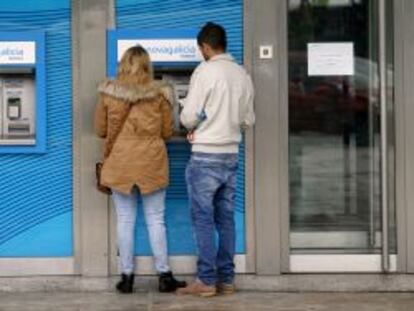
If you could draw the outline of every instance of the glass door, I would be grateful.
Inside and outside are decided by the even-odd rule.
[[[394,270],[396,248],[393,179],[393,34],[393,0],[288,0],[289,136],[290,212],[290,271],[295,272],[342,272]]]

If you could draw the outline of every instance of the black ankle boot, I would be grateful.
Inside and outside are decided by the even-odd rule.
[[[134,274],[126,275],[127,274],[122,274],[121,276],[121,280],[117,283],[116,288],[120,293],[131,293],[133,292],[134,278]]]
[[[164,293],[173,292],[177,290],[178,288],[182,288],[187,286],[187,283],[184,281],[179,281],[175,279],[172,273],[173,272],[165,272],[167,273],[162,273],[159,277],[159,292]]]

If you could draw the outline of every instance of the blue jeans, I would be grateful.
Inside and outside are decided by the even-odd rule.
[[[128,195],[112,190],[112,198],[114,203],[117,216],[117,242],[119,250],[121,262],[121,269],[123,274],[130,274],[134,272],[134,250],[135,230],[139,190],[135,188]],[[151,248],[154,256],[155,268],[160,273],[171,271],[168,263],[167,244],[165,222],[164,218],[165,206],[165,198],[166,194],[165,190],[160,190],[149,194],[142,195],[143,207],[146,225],[148,230]]]
[[[236,175],[238,166],[238,154],[217,154],[193,153],[186,170],[186,178],[193,225],[198,252],[197,271],[197,276],[200,281],[207,285],[214,285],[218,283],[232,284],[234,279],[235,227],[234,215],[235,207]],[[218,235],[218,249],[216,246],[216,231]]]

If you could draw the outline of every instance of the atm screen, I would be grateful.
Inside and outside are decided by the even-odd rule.
[[[8,110],[7,115],[9,120],[16,120],[20,119],[21,115],[21,98],[19,97],[12,97],[8,98],[8,104],[7,102]]]

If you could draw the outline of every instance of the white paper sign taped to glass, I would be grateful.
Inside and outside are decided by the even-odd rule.
[[[354,44],[350,42],[348,43],[308,43],[308,76],[349,76],[354,75]]]
[[[148,39],[130,40],[124,39],[126,40],[118,40],[117,53],[118,62],[120,61],[125,51],[131,47],[138,45],[140,45],[148,51],[152,62],[199,62],[202,60],[202,56],[198,48],[196,39]]]

